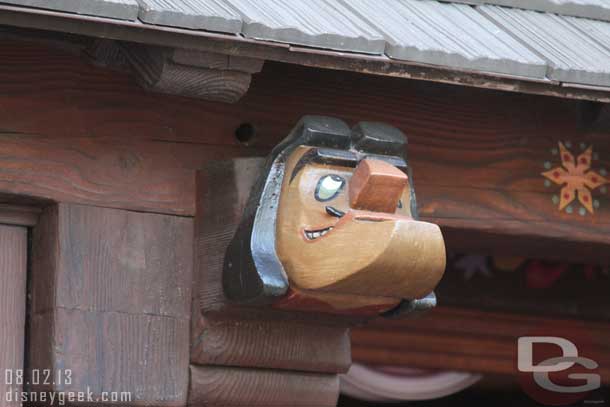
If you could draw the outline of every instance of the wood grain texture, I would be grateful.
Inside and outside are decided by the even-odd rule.
[[[264,159],[253,158],[219,162],[211,162],[206,169],[198,174],[198,211],[195,228],[196,241],[195,294],[193,312],[191,363],[204,364],[297,370],[335,373],[345,371],[351,362],[347,323],[317,314],[287,312],[236,305],[225,298],[222,286],[222,273],[225,253],[239,223],[250,192],[260,173]]]
[[[349,331],[347,327],[315,326],[311,324],[285,321],[246,320],[222,319],[205,319],[196,336],[191,351],[191,363],[199,365],[210,365],[233,366],[331,373],[345,373],[351,364],[350,341]]]
[[[308,163],[295,175],[295,169],[311,148],[306,146],[295,149],[286,160],[285,174],[293,174],[294,178],[286,175],[283,180],[277,213],[276,238],[276,251],[291,285],[317,300],[316,293],[355,295],[353,301],[330,302],[337,310],[365,307],[377,308],[405,299],[420,299],[432,292],[443,275],[446,255],[442,234],[437,225],[413,220],[409,213],[411,199],[406,174],[390,164],[379,160],[364,160],[355,168],[335,163]],[[329,216],[326,209],[329,205],[345,214],[341,218]],[[328,233],[321,237],[312,233],[326,229]],[[403,199],[403,207],[397,209],[399,198]],[[320,197],[326,190],[331,199]]]
[[[508,74],[540,79],[545,78],[547,67],[545,61],[497,26],[471,6],[467,5],[438,2],[387,1],[371,2],[357,0],[343,2],[350,8],[363,17],[384,35],[386,42],[385,54],[394,59],[473,70]],[[452,40],[457,37],[463,38],[459,43]]]
[[[352,345],[354,362],[377,365],[396,366],[408,366],[432,369],[444,369],[485,373],[516,375],[517,339],[522,336],[526,336],[545,326],[562,328],[567,335],[572,334],[580,335],[589,341],[587,349],[596,352],[592,356],[600,365],[600,373],[605,382],[610,382],[610,326],[603,322],[581,321],[467,309],[439,307],[422,318],[399,321],[378,321],[366,327],[354,329],[352,333]]]
[[[0,224],[16,225],[21,226],[34,226],[38,222],[38,218],[41,211],[39,208],[33,207],[4,204],[0,204]]]
[[[240,70],[228,69],[228,57],[226,67],[218,66],[216,57],[212,54],[209,63],[205,63],[206,55],[197,56],[187,55],[183,52],[179,53],[177,59],[173,58],[174,50],[140,45],[124,45],[126,57],[131,63],[140,84],[147,89],[152,91],[222,102],[233,103],[238,101],[248,90],[251,82],[251,74]]]
[[[251,38],[296,44],[318,48],[379,55],[384,53],[385,42],[381,34],[357,14],[341,3],[322,0],[314,0],[307,3],[281,3],[270,1],[230,0],[229,4],[242,15],[243,25],[241,32],[244,36]]]
[[[123,49],[118,41],[110,40],[101,38],[97,38],[90,42],[83,52],[85,56],[89,58],[89,62],[96,66],[103,68],[111,69],[122,72],[130,72],[131,67],[124,53]]]
[[[188,351],[192,270],[192,242],[193,228],[192,219],[74,205],[60,204],[45,209],[39,224],[34,230],[32,272],[32,334],[30,350],[30,367],[50,370],[72,369],[73,379],[71,384],[57,383],[50,389],[57,391],[85,391],[89,388],[97,398],[104,392],[130,392],[132,399],[122,404],[150,404],[176,406],[186,403],[188,378]]]
[[[195,215],[194,171],[203,168],[211,156],[218,158],[266,154],[269,148],[281,141],[304,113],[338,116],[354,123],[363,119],[387,122],[403,130],[409,138],[409,155],[422,218],[442,225],[448,248],[471,250],[505,240],[504,250],[519,250],[545,257],[570,257],[578,261],[609,261],[607,225],[610,221],[610,197],[595,193],[601,204],[594,216],[569,215],[556,209],[551,197],[558,191],[544,186],[544,162],[554,160],[550,150],[560,141],[571,140],[576,149],[581,142],[592,145],[599,156],[594,168],[610,168],[610,151],[607,121],[591,127],[583,124],[579,102],[555,98],[498,92],[349,73],[344,74],[270,63],[257,76],[245,98],[233,105],[146,94],[127,76],[90,67],[68,54],[32,44],[6,41],[0,45],[0,83],[2,87],[0,118],[3,132],[0,167],[0,190],[64,201],[186,215]],[[232,134],[241,123],[251,123],[257,132],[248,147],[238,146]],[[554,249],[559,242],[565,250]]]
[[[262,70],[264,63],[263,59],[250,58],[210,52],[205,52],[189,49],[183,49],[177,48],[170,51],[172,61],[178,64],[206,68],[224,70],[231,70],[249,73],[258,73]]]
[[[0,382],[0,389],[2,396],[0,400],[0,407],[12,407],[21,406],[21,402],[16,402],[14,398],[10,401],[6,398],[7,393],[20,391],[22,386],[16,384],[18,371],[24,369],[25,324],[26,304],[27,258],[27,228],[19,227],[0,225],[0,310],[0,324],[1,328],[0,333],[0,371],[4,377],[7,371],[13,378],[11,385],[3,376]]]
[[[335,407],[337,402],[339,393],[339,381],[338,376],[296,372],[216,367],[197,367],[191,366],[191,384],[189,396],[189,405],[214,407],[227,406],[270,406]]]
[[[195,285],[198,290],[197,302],[201,311],[205,315],[216,313],[226,315],[236,306],[225,297],[222,285],[222,274],[225,254],[239,224],[250,193],[258,178],[265,160],[261,158],[250,158],[241,160],[210,162],[204,171],[198,172],[196,181],[197,187],[197,212],[195,228],[196,244],[196,258]],[[236,316],[242,316],[242,312],[239,308],[234,312]]]

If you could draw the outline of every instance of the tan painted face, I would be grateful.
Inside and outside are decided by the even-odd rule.
[[[300,159],[311,147],[302,146],[296,149],[288,159],[281,194],[278,216],[276,249],[291,283],[300,289],[359,295],[414,299],[423,297],[432,291],[442,276],[445,266],[444,244],[440,230],[436,225],[415,221],[411,218],[409,185],[402,186],[396,195],[383,189],[392,183],[388,176],[378,174],[374,184],[367,184],[369,178],[358,176],[354,178],[354,168],[316,163],[310,163],[301,168],[293,178],[293,172]],[[395,208],[393,213],[386,208]],[[387,198],[393,202],[383,201]]]

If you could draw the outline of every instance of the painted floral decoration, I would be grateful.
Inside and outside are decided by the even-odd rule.
[[[561,165],[553,169],[548,161],[545,165],[549,169],[541,174],[552,182],[562,186],[561,192],[559,198],[554,197],[554,202],[559,205],[559,210],[563,211],[565,208],[568,213],[572,213],[572,208],[570,204],[577,199],[583,207],[580,214],[584,216],[588,210],[591,215],[599,205],[599,202],[594,200],[591,192],[601,187],[605,190],[603,186],[610,183],[610,181],[605,176],[605,169],[602,174],[591,169],[593,157],[593,147],[582,145],[584,152],[575,158],[574,154],[567,148],[571,145],[559,142],[559,150],[555,150],[554,153],[559,153],[561,160]]]

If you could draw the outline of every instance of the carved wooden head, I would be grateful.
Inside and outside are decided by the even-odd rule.
[[[440,229],[434,224],[417,221],[415,196],[405,159],[406,139],[400,131],[392,127],[376,123],[361,123],[351,130],[342,121],[324,117],[304,117],[286,140],[274,150],[267,165],[266,178],[253,193],[241,226],[227,254],[224,273],[225,292],[229,297],[239,301],[270,302],[279,307],[340,313],[378,314],[396,307],[403,301],[422,298],[431,293],[439,281],[445,268],[445,249]]]

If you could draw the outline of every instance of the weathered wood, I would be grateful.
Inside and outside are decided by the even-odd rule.
[[[233,103],[238,101],[249,89],[251,80],[251,73],[260,71],[263,65],[261,61],[246,58],[234,57],[211,53],[199,53],[195,51],[183,51],[173,49],[129,44],[123,46],[127,58],[131,63],[141,85],[150,90],[159,92],[223,102]]]
[[[195,230],[195,238],[197,262],[195,272],[195,286],[198,291],[196,302],[199,306],[199,310],[205,315],[215,313],[226,315],[233,306],[225,296],[222,284],[222,276],[225,254],[238,226],[251,191],[262,169],[265,160],[261,158],[248,159],[222,162],[210,162],[206,169],[197,174],[197,212]],[[236,316],[244,316],[240,311],[235,311]],[[235,177],[237,173],[243,174],[240,178]]]
[[[16,225],[23,226],[34,226],[38,222],[38,218],[41,211],[39,208],[35,207],[19,206],[0,203],[0,224]]]
[[[131,67],[119,42],[117,41],[100,38],[98,38],[91,41],[91,43],[84,51],[85,56],[88,57],[90,62],[94,65],[104,68],[112,69],[122,72],[130,72]]]
[[[339,392],[339,381],[338,376],[296,372],[218,367],[197,367],[191,366],[191,380],[189,398],[189,405],[194,406],[218,407],[225,406],[271,406],[334,407],[337,403]]]
[[[72,383],[56,383],[49,387],[57,391],[91,391],[97,398],[104,392],[129,392],[132,399],[120,403],[129,405],[138,404],[182,405],[186,402],[188,381],[188,351],[192,270],[192,219],[73,205],[60,204],[45,209],[39,224],[34,230],[32,274],[32,318],[30,354],[30,368],[35,369],[50,369],[54,373],[71,369]]]
[[[0,132],[0,151],[2,155],[0,162],[0,191],[58,201],[81,203],[91,205],[184,215],[194,215],[195,208],[194,170],[204,165],[209,159],[234,156],[238,151],[198,145],[192,146],[184,144],[169,145],[162,142],[137,142],[125,144],[86,138],[59,139],[28,134],[10,134]]]
[[[195,215],[194,171],[203,168],[210,157],[228,158],[240,155],[263,155],[284,136],[304,113],[324,113],[354,122],[365,119],[389,122],[403,130],[409,138],[409,154],[422,219],[441,224],[448,248],[470,250],[503,242],[502,251],[522,251],[524,255],[571,258],[577,261],[608,261],[610,210],[609,194],[593,191],[601,206],[590,216],[560,212],[551,199],[561,188],[544,186],[545,163],[558,164],[551,152],[558,142],[571,140],[576,154],[582,142],[593,147],[597,169],[610,169],[609,121],[600,120],[593,126],[582,124],[581,105],[572,101],[429,84],[419,82],[346,73],[338,76],[333,73],[270,63],[257,77],[246,97],[234,106],[144,93],[127,76],[92,68],[68,54],[31,44],[6,41],[0,45],[0,84],[2,88],[0,119],[4,133],[0,147],[0,187],[2,191],[66,201],[155,212]],[[238,147],[233,135],[241,123],[250,123],[257,132],[249,147]]]
[[[346,370],[351,362],[347,325],[344,321],[335,326],[334,320],[316,314],[312,315],[241,306],[232,303],[225,297],[222,285],[222,272],[225,253],[237,227],[251,190],[259,175],[264,159],[252,158],[210,163],[205,171],[198,172],[198,212],[195,229],[197,262],[195,267],[194,286],[197,291],[194,302],[193,315],[191,362],[197,364],[206,364],[255,367],[336,373]]]
[[[239,36],[218,34],[201,30],[197,31],[124,22],[85,16],[78,16],[50,11],[18,8],[6,5],[0,7],[0,22],[5,25],[45,30],[44,36],[50,30],[66,33],[78,33],[83,35],[170,47],[179,47],[300,65],[310,67],[419,80],[506,91],[596,101],[608,103],[610,99],[606,90],[574,84],[570,86],[561,86],[557,81],[533,81],[490,74],[485,72],[466,72],[459,70],[393,60],[387,57],[346,54],[270,42],[253,41]]]
[[[319,326],[315,327],[311,324],[285,321],[245,320],[223,319],[217,320],[204,318],[193,342],[191,353],[191,363],[201,365],[234,366],[331,373],[345,373],[351,364],[350,341],[349,330],[345,327]]]
[[[589,340],[588,348],[596,353],[591,356],[600,364],[600,373],[605,382],[610,382],[610,327],[607,323],[599,322],[569,320],[484,311],[438,307],[423,318],[399,321],[378,321],[366,327],[354,329],[352,333],[353,358],[355,362],[377,365],[418,367],[432,369],[444,369],[485,373],[516,375],[517,338],[529,335],[541,326],[564,327],[567,335],[573,332]]]
[[[210,52],[200,51],[189,49],[177,48],[170,51],[170,57],[172,61],[179,64],[205,68],[224,70],[231,70],[253,74],[261,72],[265,61],[262,59],[242,57]]]
[[[0,371],[3,376],[0,381],[0,407],[12,407],[21,406],[21,402],[15,400],[15,394],[21,390],[22,386],[17,383],[23,373],[24,363],[25,328],[27,267],[27,228],[20,227],[0,225],[0,327]]]

